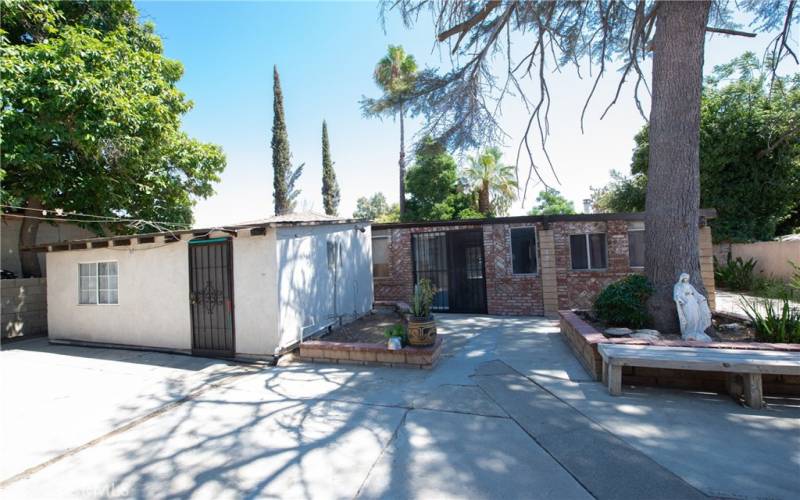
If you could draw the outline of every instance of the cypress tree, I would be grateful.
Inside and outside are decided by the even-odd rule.
[[[288,212],[290,208],[290,203],[287,182],[287,174],[291,172],[291,157],[289,149],[288,134],[286,128],[282,94],[277,66],[274,66],[274,99],[273,108],[274,112],[271,143],[272,153],[273,181],[273,191],[275,211],[276,215]]]
[[[340,192],[330,155],[329,146],[329,142],[326,122],[323,119],[322,128],[322,164],[323,168],[322,191],[324,210],[327,215],[337,215],[338,207],[340,200]]]

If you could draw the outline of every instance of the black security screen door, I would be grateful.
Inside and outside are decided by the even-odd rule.
[[[456,231],[414,234],[412,246],[415,284],[426,278],[431,280],[438,290],[432,307],[436,311],[472,313],[486,313],[486,303],[483,243],[482,231]]]
[[[232,269],[232,247],[230,238],[213,238],[201,240],[193,240],[189,242],[190,299],[192,334],[192,352],[196,354],[216,356],[231,356],[235,353],[234,336],[234,327]]]

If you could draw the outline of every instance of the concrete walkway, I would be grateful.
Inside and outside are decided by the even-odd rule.
[[[187,357],[41,345],[0,352],[3,456],[0,498],[182,497],[211,498],[624,498],[688,498],[706,495],[742,498],[793,498],[800,484],[800,402],[774,401],[766,411],[751,411],[717,395],[626,388],[622,397],[610,398],[601,385],[590,380],[560,338],[554,322],[538,318],[508,318],[443,315],[438,318],[446,353],[433,371],[297,364],[284,368],[249,367]],[[9,482],[36,462],[46,464]]]

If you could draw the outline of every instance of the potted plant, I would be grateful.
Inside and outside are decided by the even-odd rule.
[[[387,348],[390,350],[400,350],[406,342],[406,334],[404,326],[400,323],[386,329],[384,335],[387,339]]]
[[[408,343],[413,346],[426,346],[433,345],[437,334],[435,321],[431,313],[435,292],[435,288],[429,279],[422,279],[415,285],[413,298],[409,314],[407,334]]]

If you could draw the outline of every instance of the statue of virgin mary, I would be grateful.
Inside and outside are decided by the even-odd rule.
[[[698,292],[689,282],[689,275],[686,273],[682,273],[678,282],[674,285],[673,292],[673,298],[676,303],[681,331],[681,335],[684,340],[691,340],[709,342],[713,340],[705,333],[707,328],[711,326],[711,313],[708,304],[707,299]]]

